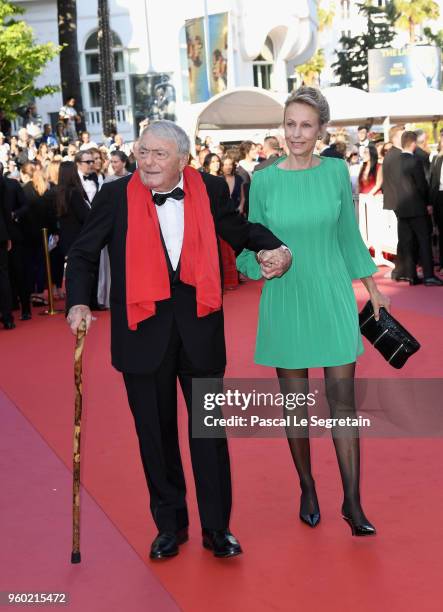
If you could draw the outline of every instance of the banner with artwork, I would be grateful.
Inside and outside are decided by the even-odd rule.
[[[186,42],[187,50],[188,72],[189,95],[191,103],[204,102],[208,100],[210,96],[208,78],[207,62],[205,46],[204,23],[204,18],[201,17],[185,21]]]
[[[176,120],[175,110],[176,98],[175,88],[171,81],[171,75],[167,73],[150,73],[147,75],[131,75],[131,80],[134,120],[136,136],[139,123],[145,119],[149,119],[151,121],[161,119]]]
[[[210,85],[211,95],[215,95],[220,93],[227,89],[227,80],[228,60],[227,56],[228,48],[228,12],[210,15],[208,19],[209,25],[209,47]]]
[[[369,92],[392,92],[411,87],[431,87],[439,90],[441,86],[441,48],[429,45],[417,45],[399,49],[391,48],[372,49],[368,52],[369,86]]]

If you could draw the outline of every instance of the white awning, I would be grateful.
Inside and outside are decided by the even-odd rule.
[[[327,98],[331,109],[331,125],[349,125],[381,123],[388,117],[391,123],[400,122],[438,121],[443,115],[443,91],[427,88],[410,88],[390,93],[370,93],[350,87],[341,86],[324,89],[323,92]]]
[[[283,96],[255,87],[247,88],[234,88],[221,93],[211,99],[201,110],[197,118],[197,129],[269,129],[278,127],[282,124],[284,101],[288,95]]]
[[[389,117],[392,123],[400,121],[407,122],[438,121],[443,115],[443,92],[432,88],[410,88],[391,93],[368,94],[378,111],[379,116]]]
[[[370,93],[351,87],[342,86],[326,88],[322,90],[329,103],[331,111],[331,126],[382,123],[387,117],[391,123],[398,122],[436,121],[443,117],[443,92],[432,88],[418,89],[406,89],[392,93]],[[279,94],[255,87],[236,88],[222,92],[200,107],[196,122],[196,130],[214,130],[275,129],[282,125],[284,103],[288,94]]]

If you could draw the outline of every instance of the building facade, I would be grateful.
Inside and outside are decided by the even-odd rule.
[[[319,84],[323,87],[332,86],[338,81],[331,66],[337,59],[337,51],[340,47],[340,39],[343,35],[353,37],[359,35],[364,32],[367,26],[365,17],[359,13],[359,6],[362,0],[324,0],[325,8],[331,8],[334,13],[333,24],[319,33],[318,46],[324,50],[325,58],[325,67],[322,71]],[[440,17],[436,20],[427,22],[416,27],[416,33],[418,44],[425,43],[424,28],[429,27],[435,33],[443,29],[443,0],[435,0],[440,8]],[[393,47],[399,49],[406,46],[409,41],[409,33],[404,30],[397,30],[396,35],[392,43]],[[387,0],[370,0],[375,7],[384,8]]]
[[[317,21],[315,0],[279,0],[264,4],[251,0],[191,0],[187,2],[161,2],[157,0],[109,0],[110,20],[113,40],[118,130],[126,140],[132,140],[137,133],[139,121],[147,117],[175,119],[186,127],[201,107],[213,96],[236,87],[252,86],[283,93],[288,92],[288,79],[295,63],[306,62],[316,49]],[[77,24],[80,76],[87,127],[93,140],[102,140],[97,29],[97,0],[77,0]],[[58,41],[56,0],[20,0],[16,2],[26,10],[22,18],[32,26],[39,42]],[[37,100],[37,109],[45,122],[54,121],[62,104],[61,92]],[[60,83],[59,63],[57,58],[50,62],[38,80],[38,85]]]

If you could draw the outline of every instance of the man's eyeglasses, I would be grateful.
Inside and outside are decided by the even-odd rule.
[[[90,165],[90,164],[94,164],[94,160],[82,160],[81,163],[84,163]]]
[[[139,154],[141,158],[145,158],[151,153],[154,160],[159,161],[166,160],[169,156],[170,155],[168,151],[161,149],[147,149],[143,147],[139,147]]]

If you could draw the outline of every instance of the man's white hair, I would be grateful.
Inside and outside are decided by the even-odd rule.
[[[141,132],[139,140],[140,141],[149,133],[150,133],[159,138],[166,140],[174,141],[177,145],[179,155],[189,155],[190,151],[190,139],[184,130],[175,123],[169,120],[158,120],[151,123]]]

